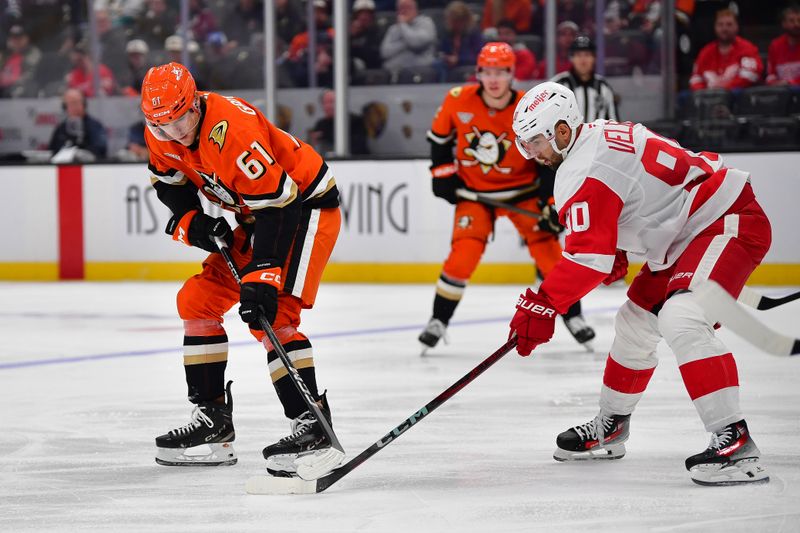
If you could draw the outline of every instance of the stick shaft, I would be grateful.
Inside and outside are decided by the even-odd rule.
[[[317,480],[317,487],[316,492],[322,492],[388,445],[452,397],[498,361],[515,347],[517,343],[517,338],[513,337],[474,368],[428,403],[358,455],[331,473]]]
[[[758,292],[746,286],[744,286],[739,296],[738,301],[744,304],[759,310],[768,310],[796,300],[800,298],[800,291],[778,298],[774,298],[759,294]]]
[[[304,381],[292,364],[287,353],[277,337],[272,327],[263,315],[259,315],[259,324],[264,331],[287,371],[291,380],[309,409],[314,415],[333,447],[338,450],[344,452],[343,448],[329,423],[316,402]],[[225,242],[220,237],[215,237],[215,241],[233,276],[237,283],[241,285],[241,278],[237,267]]]
[[[542,215],[533,211],[518,207],[512,204],[504,202],[464,189],[457,189],[457,195],[463,199],[473,201],[500,208],[530,217],[541,221]]]

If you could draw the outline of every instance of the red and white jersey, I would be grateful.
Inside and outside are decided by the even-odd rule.
[[[768,62],[766,83],[770,84],[785,82],[794,85],[800,85],[800,43],[791,44],[788,35],[785,34],[778,37],[771,42],[768,53]]]
[[[601,282],[613,267],[616,250],[621,249],[644,257],[652,271],[664,270],[672,265],[696,235],[719,218],[736,200],[749,178],[749,173],[724,167],[720,155],[708,152],[694,153],[681,147],[676,141],[659,136],[640,124],[597,121],[583,125],[572,148],[556,172],[554,196],[561,223],[567,227],[562,261],[540,286],[558,310],[567,307]]]
[[[719,46],[716,41],[710,43],[701,49],[694,64],[690,84],[692,90],[711,88],[731,89],[748,87],[756,84],[760,80],[763,67],[758,48],[751,42],[740,37],[736,37],[729,51],[724,55],[720,53]]]

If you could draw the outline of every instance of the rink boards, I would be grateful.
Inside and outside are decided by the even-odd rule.
[[[0,253],[0,279],[15,280],[87,279],[92,280],[178,280],[197,272],[206,252],[176,243],[163,233],[170,213],[157,199],[145,164],[122,165],[52,166],[9,166],[0,168],[0,184],[7,200],[3,217],[7,237]],[[427,160],[335,161],[330,164],[340,191],[343,216],[342,230],[325,277],[327,281],[390,282],[426,282],[435,280],[448,251],[452,222],[452,207],[432,195]],[[751,171],[754,189],[773,226],[773,245],[764,262],[750,279],[757,284],[800,285],[800,215],[796,206],[800,193],[800,179],[795,175],[800,164],[800,152],[761,154],[725,154],[726,165]],[[501,218],[473,282],[524,283],[533,278],[533,266],[511,223]],[[216,208],[206,205],[207,212],[217,212]]]

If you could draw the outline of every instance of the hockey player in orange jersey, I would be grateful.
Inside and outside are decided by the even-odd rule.
[[[454,221],[451,248],[437,283],[432,317],[419,337],[424,351],[435,346],[445,335],[448,324],[483,253],[497,217],[509,217],[526,244],[540,277],[546,277],[561,257],[558,235],[562,228],[552,207],[552,177],[539,177],[535,162],[524,159],[514,147],[515,135],[511,127],[514,108],[522,95],[511,87],[515,62],[514,52],[508,44],[492,41],[483,47],[477,59],[477,74],[480,84],[455,87],[449,91],[434,118],[428,137],[431,144],[433,194],[455,205]],[[456,192],[460,187],[544,215],[538,224],[527,216],[459,198]],[[563,315],[566,326],[579,343],[587,343],[596,335],[583,318],[579,301]]]
[[[151,68],[143,79],[141,107],[147,124],[145,136],[150,153],[149,169],[158,198],[173,212],[166,231],[175,241],[209,251],[201,272],[186,281],[177,296],[178,312],[184,323],[184,364],[189,400],[195,405],[190,422],[156,438],[158,464],[183,466],[234,464],[237,459],[231,443],[234,439],[230,382],[225,386],[228,341],[222,315],[238,302],[240,315],[253,335],[266,346],[269,373],[293,433],[263,450],[269,473],[284,476],[295,475],[299,459],[306,465],[325,464],[332,446],[294,386],[258,323],[260,312],[272,326],[294,365],[329,420],[330,411],[325,394],[318,394],[311,343],[300,329],[300,312],[313,306],[320,280],[337,238],[341,222],[337,187],[324,160],[309,146],[267,121],[257,109],[241,99],[197,90],[190,72],[181,64],[171,63]],[[226,240],[243,278],[239,288],[215,243],[216,236]],[[223,217],[214,218],[204,213],[199,195],[234,214],[239,225],[233,230]]]

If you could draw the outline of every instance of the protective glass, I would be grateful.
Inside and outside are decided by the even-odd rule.
[[[195,129],[199,122],[199,114],[194,108],[190,108],[187,112],[177,119],[171,122],[163,124],[156,124],[146,120],[146,125],[151,132],[158,140],[165,141],[176,141],[185,137]]]

